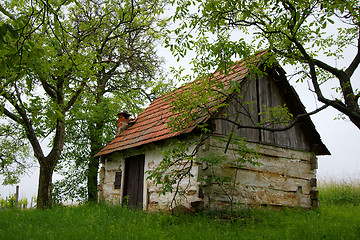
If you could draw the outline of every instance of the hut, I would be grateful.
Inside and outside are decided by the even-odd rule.
[[[264,58],[265,54],[261,53],[247,60],[240,61],[229,67],[228,71],[216,73],[185,85],[173,92],[155,99],[146,109],[133,119],[125,112],[119,114],[117,136],[95,156],[100,157],[101,167],[99,174],[99,200],[123,204],[125,202],[130,206],[137,206],[145,210],[167,209],[172,207],[174,202],[191,209],[202,207],[213,209],[224,209],[232,204],[265,206],[285,206],[309,208],[318,206],[318,194],[316,187],[317,156],[330,154],[320,137],[293,87],[287,81],[284,70],[276,64],[268,66]],[[160,165],[165,151],[173,148],[180,141],[187,144],[187,150],[194,162],[188,170],[188,177],[177,181],[176,185],[179,191],[170,191],[160,194],[162,185],[149,178],[149,173]],[[184,121],[183,128],[173,128],[168,125],[181,115],[181,108],[176,111],[174,101],[180,98],[184,101],[198,101],[200,110],[192,109],[182,110],[192,112],[190,121]],[[240,159],[243,151],[245,157],[252,148],[257,155],[250,162],[244,161],[241,166],[232,164]],[[207,102],[202,102],[203,93],[194,90],[205,81],[210,81],[204,84],[207,93],[211,91],[216,94],[209,97]],[[233,175],[230,182],[209,181],[215,174],[220,180]],[[205,160],[212,158],[226,159],[218,164]],[[241,148],[233,141],[246,139]],[[283,114],[289,117],[288,121],[279,120]],[[206,135],[202,129],[205,123],[209,130]],[[191,90],[195,91],[186,97],[183,93]],[[218,90],[226,89],[225,94]],[[257,73],[260,68],[262,74]],[[288,112],[282,113],[285,108]]]

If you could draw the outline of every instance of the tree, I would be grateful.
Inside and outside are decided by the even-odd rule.
[[[40,166],[38,201],[38,208],[51,207],[52,177],[53,171],[58,163],[65,145],[69,151],[79,150],[83,145],[72,145],[85,133],[89,134],[85,137],[90,147],[82,151],[83,156],[88,162],[88,177],[89,199],[96,199],[97,172],[98,162],[91,157],[98,151],[108,136],[103,130],[108,124],[107,116],[113,112],[108,110],[108,105],[115,105],[106,100],[115,98],[109,92],[120,89],[126,93],[124,103],[134,96],[128,92],[143,91],[145,87],[152,84],[147,81],[154,76],[159,61],[154,58],[153,40],[160,35],[151,27],[156,23],[163,24],[154,17],[162,11],[161,6],[162,2],[130,1],[123,2],[111,1],[69,1],[60,2],[56,1],[7,1],[1,7],[1,11],[4,15],[3,23],[6,35],[4,42],[8,51],[3,51],[3,57],[0,62],[3,66],[1,93],[5,116],[15,122],[17,128],[22,128]],[[45,155],[40,141],[50,139],[50,153]],[[84,118],[84,114],[91,114],[91,118]],[[13,42],[8,41],[12,36]],[[147,75],[151,77],[142,78]],[[69,135],[64,134],[68,131]]]
[[[89,35],[92,26],[90,26],[74,37],[70,31],[72,25],[67,15],[69,7],[77,1],[4,1],[0,8],[2,15],[1,21],[2,29],[1,34],[3,47],[0,61],[1,69],[0,76],[1,80],[0,91],[1,104],[3,111],[3,115],[8,121],[6,127],[14,126],[13,135],[20,129],[24,135],[19,135],[25,143],[29,144],[40,167],[37,208],[51,208],[52,180],[53,171],[59,160],[65,142],[65,126],[68,119],[67,114],[87,85],[91,82],[92,71],[97,69],[93,64],[93,58],[92,53],[86,51],[82,43]],[[49,141],[49,153],[44,153],[44,146],[40,142]]]
[[[87,46],[87,51],[94,53],[95,64],[99,65],[94,75],[94,81],[89,85],[88,92],[84,93],[69,114],[71,119],[67,127],[66,145],[60,171],[66,176],[63,180],[56,182],[58,197],[86,199],[90,201],[97,201],[97,176],[99,164],[99,160],[93,157],[115,134],[116,114],[122,110],[126,110],[135,115],[146,102],[151,101],[161,88],[161,82],[156,83],[160,78],[161,61],[156,54],[155,45],[161,35],[160,29],[167,21],[159,19],[159,14],[162,13],[165,1],[131,1],[127,2],[111,1],[93,1],[83,0],[77,6],[71,9],[72,22],[74,23],[74,34],[77,34],[89,25],[93,26],[91,36],[84,41]],[[73,165],[69,172],[69,160],[73,160]],[[86,176],[86,192],[84,184],[84,176]]]
[[[192,61],[195,67],[195,73],[199,73],[216,68],[223,69],[237,57],[244,57],[259,49],[265,49],[269,50],[268,64],[280,63],[293,65],[297,67],[296,73],[301,81],[308,80],[319,101],[324,104],[320,109],[330,106],[336,109],[350,119],[353,124],[360,128],[359,90],[354,88],[354,73],[360,62],[360,6],[359,1],[324,1],[320,0],[314,1],[279,0],[275,1],[264,0],[254,1],[216,1],[200,1],[179,0],[172,3],[177,6],[174,21],[180,21],[180,27],[173,31],[177,37],[175,42],[168,39],[167,44],[176,56],[181,57],[185,55],[187,51],[193,49],[197,55]],[[349,64],[343,68],[331,64],[331,62],[339,63],[344,62],[343,51],[346,47],[353,49],[355,54]],[[335,80],[330,89],[325,89],[323,82]],[[237,37],[244,33],[249,35],[250,41]]]

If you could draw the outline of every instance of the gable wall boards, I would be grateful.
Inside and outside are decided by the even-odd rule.
[[[311,147],[304,134],[299,124],[297,124],[291,128],[285,131],[276,131],[272,132],[268,131],[251,128],[247,128],[256,126],[264,119],[265,113],[267,108],[271,108],[279,106],[287,106],[285,101],[281,95],[279,90],[274,82],[271,78],[265,76],[260,79],[254,76],[248,78],[243,84],[240,93],[235,94],[233,98],[229,101],[229,105],[221,110],[217,115],[218,119],[213,120],[215,127],[215,134],[226,135],[232,132],[239,136],[246,137],[247,141],[255,142],[268,143],[277,146],[285,147],[300,150],[310,150]],[[286,124],[263,124],[263,127],[278,129],[286,127]],[[235,127],[233,123],[219,119],[221,118],[227,118],[245,127],[243,128],[239,127]]]

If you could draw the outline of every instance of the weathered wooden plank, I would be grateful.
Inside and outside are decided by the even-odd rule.
[[[290,177],[306,179],[310,180],[310,179],[315,177],[315,171],[311,169],[311,166],[309,161],[298,159],[293,159],[277,157],[274,157],[266,155],[261,155],[256,161],[261,165],[253,165],[249,163],[244,163],[243,165],[245,169],[256,171],[264,171],[281,175],[285,175]],[[233,167],[233,162],[237,160],[238,155],[235,151],[229,150],[226,155],[222,153],[219,154],[227,157],[228,161],[224,163],[223,167]],[[203,152],[199,155],[206,158],[207,152]],[[212,151],[219,148],[211,148]]]
[[[311,188],[309,180],[291,177],[284,175],[269,172],[259,171],[254,171],[246,169],[238,169],[236,177],[235,186],[259,187],[260,188],[277,190],[284,191],[291,191],[295,192],[301,189],[302,193],[309,194]],[[215,173],[215,176],[226,176],[234,178],[235,174],[235,169],[227,168],[215,167],[210,170],[204,171],[203,176],[208,176]],[[214,185],[212,187],[218,188],[218,186]]]
[[[244,102],[242,103],[237,102],[236,109],[241,109],[241,113],[238,118],[242,120],[241,121],[242,125],[247,126],[252,126],[258,123],[258,115],[259,111],[258,106],[258,98],[256,88],[256,76],[251,76],[247,81],[245,85],[241,89],[240,93],[236,97]],[[236,134],[240,136],[245,137],[250,141],[254,141],[258,142],[260,141],[259,136],[259,130],[255,129],[245,128],[237,128]],[[247,117],[246,115],[247,114],[251,117]]]
[[[230,101],[229,106],[223,109],[218,113],[216,117],[224,117],[228,118],[233,121],[237,120],[241,125],[246,126],[252,126],[257,123],[258,119],[257,95],[256,90],[256,79],[253,77],[247,80],[243,84],[239,94],[238,92],[234,98]],[[234,134],[237,135],[246,137],[249,141],[259,141],[259,130],[247,128],[241,128],[235,127],[235,129],[233,124],[223,120],[218,119],[213,121],[216,127],[215,134],[227,135],[234,130]]]
[[[258,80],[258,84],[259,104],[260,112],[265,112],[265,108],[268,107],[274,107],[275,105],[274,106],[272,95],[276,94],[277,92],[275,88],[275,92],[271,92],[274,90],[272,89],[271,88],[271,84],[267,77],[263,77],[259,79]],[[261,130],[261,142],[271,143],[274,144],[275,140],[274,133],[272,132]],[[260,120],[263,121],[266,116],[263,114],[260,115]],[[272,124],[271,125],[263,126],[272,128],[276,127]]]
[[[293,127],[285,131],[272,132],[261,130],[261,141],[279,146],[297,149],[302,150],[310,150],[310,146],[308,142],[305,137],[304,133],[298,124]],[[265,110],[265,106],[268,107],[284,106],[286,103],[282,96],[282,95],[272,79],[266,76],[259,79],[259,85],[258,83],[259,91],[259,102],[260,112],[263,112]],[[281,124],[275,125],[273,124],[267,127],[280,128],[285,126],[285,124]],[[261,119],[264,119],[265,115],[261,115]]]
[[[250,148],[255,149],[260,153],[264,155],[265,155],[294,159],[309,160],[312,158],[316,158],[316,157],[313,153],[302,151],[284,148],[281,148],[274,146],[248,142],[247,145]],[[210,147],[214,147],[225,148],[227,138],[225,137],[211,137],[210,140]],[[237,146],[233,144],[230,144],[228,149],[231,150],[235,150],[236,152]],[[220,140],[224,138],[225,142]]]
[[[233,203],[240,203],[251,205],[261,205],[284,206],[298,206],[308,208],[311,206],[310,196],[306,194],[302,194],[298,192],[288,192],[278,191],[270,189],[266,189],[251,187],[246,187],[241,189],[241,195],[234,198]],[[229,201],[228,197],[220,192],[209,194],[209,206],[215,208],[219,206],[225,207],[229,205],[228,201]]]
[[[282,131],[274,132],[274,144],[280,146],[296,149],[303,149],[303,147],[302,147],[297,144],[298,142],[298,137],[295,133],[295,130],[296,126],[288,130],[284,131]],[[283,106],[285,105],[285,100],[283,99],[279,90],[272,79],[271,78],[267,78],[271,87],[271,95],[273,106],[270,107]],[[286,127],[286,124],[279,124],[274,128],[279,128]]]

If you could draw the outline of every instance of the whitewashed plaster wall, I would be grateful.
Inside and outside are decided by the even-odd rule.
[[[115,177],[116,172],[124,173],[125,169],[125,162],[123,156],[123,154],[119,153],[115,153],[102,160],[100,169],[99,174],[99,193],[98,191],[100,201],[104,200],[108,202],[111,202],[115,204],[121,204],[122,194],[122,188],[124,180],[124,174],[122,174],[121,187],[120,189],[115,189],[114,183]]]
[[[170,142],[174,142],[176,140],[168,140],[161,143],[153,143],[146,145],[142,148],[130,149],[123,152],[116,152],[106,157],[102,162],[99,174],[100,183],[99,188],[99,199],[109,202],[121,204],[122,202],[125,171],[125,158],[133,156],[143,154],[145,155],[143,201],[143,209],[148,210],[169,209],[174,195],[173,193],[167,193],[164,195],[160,194],[159,186],[157,186],[151,181],[147,179],[149,175],[147,171],[152,170],[159,165],[162,159],[162,152],[170,147]],[[194,177],[185,179],[179,185],[182,189],[186,189],[184,194],[178,194],[177,202],[190,208],[191,202],[202,200],[198,196],[199,189],[198,174],[198,166],[194,166],[191,171],[192,176]],[[120,171],[122,174],[121,188],[116,190],[114,186],[115,174]],[[193,151],[194,146],[189,148],[189,152]]]

